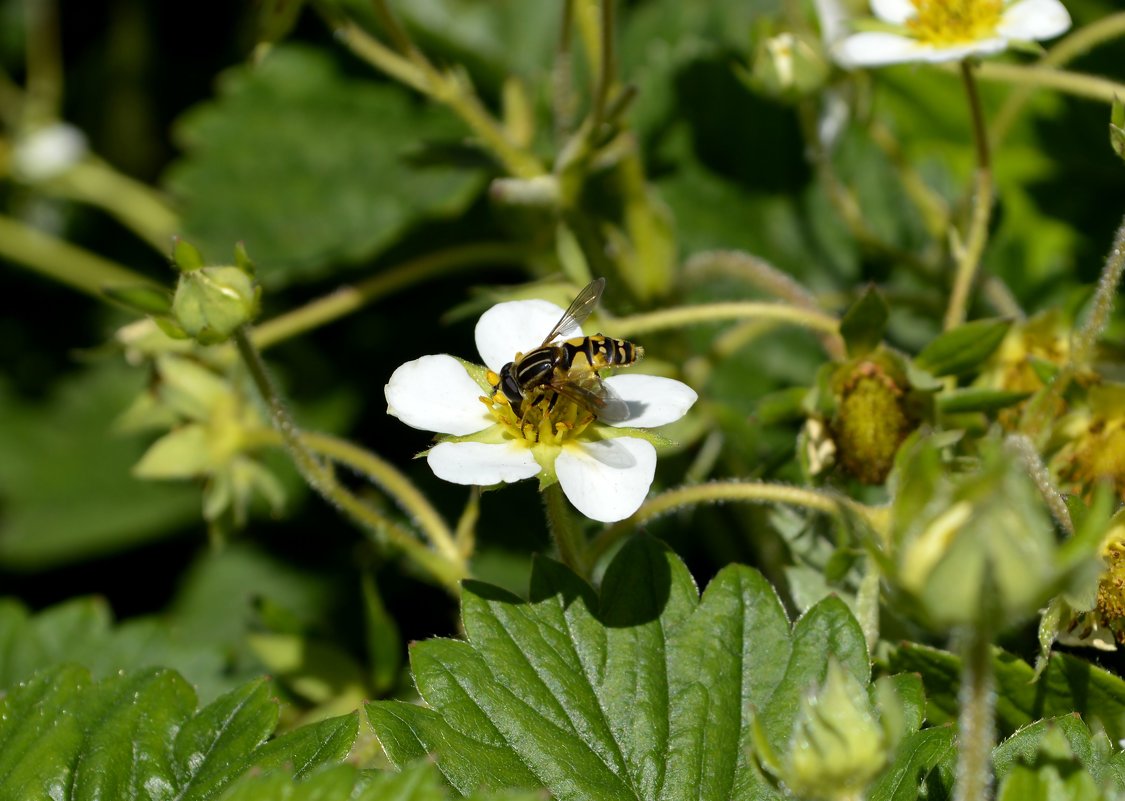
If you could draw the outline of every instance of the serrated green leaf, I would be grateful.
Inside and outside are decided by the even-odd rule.
[[[937,395],[937,407],[942,413],[953,414],[972,412],[995,412],[1018,403],[1031,396],[1031,392],[1024,392],[978,388],[966,388]]]
[[[423,142],[463,137],[462,126],[441,108],[416,104],[405,91],[390,85],[344,78],[325,53],[306,47],[284,45],[274,48],[259,66],[234,68],[222,80],[218,99],[191,110],[179,123],[176,131],[188,154],[168,174],[168,186],[183,202],[183,223],[188,236],[209,253],[228,253],[234,243],[243,240],[259,265],[259,278],[269,287],[319,275],[332,263],[366,260],[395,242],[406,230],[426,219],[457,214],[467,206],[481,184],[476,174],[455,167],[413,166],[410,156]]]
[[[280,772],[264,775],[248,775],[239,780],[221,796],[221,801],[371,801],[445,801],[452,796],[432,762],[422,761],[408,766],[396,773],[359,770],[349,765],[342,765],[319,770],[304,778],[295,778]],[[475,793],[469,797],[470,801],[547,801],[542,793],[502,791]]]
[[[143,389],[144,374],[113,365],[105,365],[73,375],[62,381],[47,400],[22,400],[0,383],[0,502],[0,566],[28,570],[77,561],[164,536],[198,516],[198,492],[189,487],[157,485],[136,480],[129,472],[145,448],[145,439],[113,432],[113,421]]]
[[[197,712],[195,691],[178,673],[160,668],[119,673],[97,683],[83,667],[65,666],[36,676],[0,698],[0,785],[5,799],[64,798],[85,801],[109,798],[119,801],[159,798],[210,799],[247,770],[266,771],[283,765],[300,773],[343,759],[350,749],[359,722],[356,715],[326,721],[266,743],[277,721],[277,708],[264,681],[254,682],[229,693]]]
[[[1011,321],[1003,319],[988,319],[971,321],[941,334],[928,344],[914,359],[918,367],[938,377],[962,375],[979,367],[999,346],[1011,325]]]
[[[1022,763],[1031,765],[1042,755],[1043,747],[1047,743],[1050,757],[1074,762],[1078,767],[1089,767],[1101,773],[1101,761],[1094,747],[1090,730],[1077,715],[1066,715],[1060,717],[1040,720],[1019,730],[996,747],[993,753],[993,764],[998,780],[1003,780]]]
[[[534,566],[529,602],[486,584],[467,582],[462,596],[466,641],[432,640],[416,644],[410,654],[415,681],[429,708],[398,702],[370,703],[368,716],[387,753],[397,765],[431,754],[452,784],[464,792],[477,787],[544,787],[559,799],[739,799],[774,795],[749,755],[751,709],[757,709],[770,740],[782,746],[790,738],[802,694],[824,682],[830,655],[864,685],[869,677],[863,632],[839,599],[825,599],[791,626],[773,589],[757,571],[739,565],[723,569],[700,597],[683,563],[655,541],[641,537],[629,542],[608,567],[599,594],[562,566],[541,558]]]
[[[885,300],[879,291],[873,286],[868,288],[858,300],[848,309],[840,323],[840,333],[846,344],[849,358],[860,358],[878,346],[884,336],[889,315],[889,309]]]
[[[898,748],[893,762],[878,781],[868,790],[867,798],[871,801],[913,801],[920,798],[934,800],[952,798],[953,779],[957,756],[955,731],[951,726],[924,729],[905,738]]]
[[[998,698],[997,723],[1001,732],[1011,733],[1041,718],[1078,713],[1088,720],[1097,720],[1114,742],[1125,736],[1125,680],[1078,657],[1059,652],[1052,654],[1046,668],[1036,683],[1032,683],[1035,669],[1013,655],[997,649],[994,653],[994,666]],[[917,672],[922,675],[926,690],[928,716],[933,723],[955,720],[957,715],[960,661],[954,654],[926,646],[908,643],[892,651],[889,660],[891,671]]]
[[[186,638],[173,626],[164,621],[137,619],[115,626],[105,600],[98,598],[75,598],[33,615],[20,603],[11,599],[0,599],[0,690],[13,687],[39,671],[55,668],[64,663],[81,663],[98,679],[119,671],[161,666],[174,668],[187,676],[207,700],[232,687],[227,655],[215,643]]]

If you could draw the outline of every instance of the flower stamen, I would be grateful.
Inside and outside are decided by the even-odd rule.
[[[905,22],[914,38],[926,43],[939,46],[973,42],[993,36],[1001,20],[1003,9],[1003,0],[910,0],[916,10],[916,15]]]

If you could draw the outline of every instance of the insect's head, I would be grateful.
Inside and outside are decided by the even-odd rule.
[[[498,377],[497,388],[502,391],[509,402],[513,407],[518,408],[523,399],[523,392],[514,374],[514,362],[509,362],[502,367]]]

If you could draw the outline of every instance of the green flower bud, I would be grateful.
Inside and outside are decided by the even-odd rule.
[[[865,689],[856,678],[833,659],[829,663],[825,682],[814,696],[803,699],[787,754],[783,758],[780,778],[794,794],[801,797],[830,800],[857,798],[868,784],[880,773],[886,764],[888,745],[883,727],[873,709]]]
[[[769,97],[791,101],[798,100],[815,92],[823,86],[829,74],[829,65],[822,52],[819,42],[791,32],[786,31],[761,39],[757,44],[749,71],[743,73],[743,79],[751,89]]]
[[[190,336],[202,344],[213,344],[225,341],[236,329],[252,320],[259,312],[260,288],[249,273],[237,266],[213,266],[197,268],[181,274],[172,305],[172,312],[176,322]]]

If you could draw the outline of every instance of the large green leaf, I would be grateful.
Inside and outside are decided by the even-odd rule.
[[[83,664],[97,679],[121,670],[160,666],[173,668],[183,673],[206,699],[233,687],[227,676],[228,659],[215,642],[186,639],[176,628],[155,619],[137,619],[115,627],[108,605],[101,598],[75,598],[32,616],[17,600],[0,598],[0,690],[8,689],[29,678],[36,672],[70,662]]]
[[[413,764],[396,773],[359,770],[348,765],[325,768],[301,779],[279,772],[260,775],[247,775],[238,781],[221,797],[222,801],[328,801],[332,799],[359,801],[445,801],[452,795],[432,762],[422,761]],[[475,793],[469,796],[469,801],[545,801],[542,793],[501,791]]]
[[[1077,712],[1087,720],[1098,720],[1113,741],[1125,738],[1125,680],[1078,657],[1063,653],[1053,653],[1045,670],[1038,680],[1033,682],[1034,668],[1009,653],[996,650],[993,655],[997,689],[997,722],[1002,732],[1011,733],[1043,717],[1055,717]],[[955,720],[959,709],[958,701],[960,661],[956,655],[929,647],[906,642],[890,654],[889,665],[894,672],[917,672],[922,675],[928,700],[927,715],[933,723]]]
[[[626,545],[608,568],[599,595],[567,569],[549,560],[536,561],[528,602],[489,585],[468,582],[463,591],[463,616],[467,641],[437,639],[415,644],[410,657],[415,681],[428,708],[401,702],[370,703],[368,715],[390,758],[398,765],[431,754],[452,784],[464,793],[476,787],[545,787],[558,799],[740,799],[773,795],[749,754],[749,718],[755,709],[772,746],[781,751],[790,738],[802,695],[824,680],[830,655],[865,684],[870,673],[862,631],[841,600],[827,598],[791,625],[772,587],[753,569],[736,565],[721,570],[700,598],[692,578],[679,558],[650,538],[637,538]]]
[[[96,683],[83,667],[66,666],[38,675],[0,699],[0,784],[4,799],[117,800],[168,798],[195,801],[214,798],[232,781],[251,768],[266,771],[285,765],[300,775],[320,765],[339,762],[348,754],[358,729],[358,715],[354,714],[326,720],[269,742],[280,713],[263,679],[235,689],[198,711],[194,690],[177,672],[161,669],[119,673]]]
[[[113,422],[143,388],[144,373],[109,364],[78,373],[61,382],[48,401],[32,402],[18,398],[0,383],[0,534],[0,567],[23,569],[36,569],[121,549],[171,532],[199,515],[198,490],[190,486],[157,484],[137,480],[129,472],[147,445],[141,437],[113,432]]]
[[[191,110],[179,123],[177,133],[188,154],[168,174],[168,186],[182,202],[184,232],[212,260],[226,259],[235,241],[244,241],[265,284],[277,286],[295,278],[319,274],[329,264],[365,259],[394,243],[406,230],[428,218],[457,214],[464,209],[481,184],[476,174],[459,168],[416,163],[424,143],[464,136],[464,130],[446,111],[414,102],[404,90],[386,84],[343,77],[326,54],[305,47],[279,46],[260,66],[236,68],[222,78],[218,99]]]

